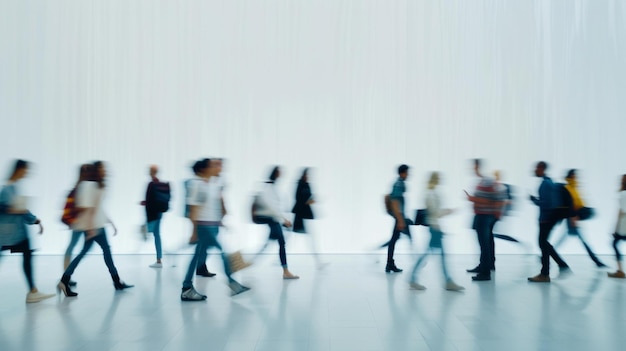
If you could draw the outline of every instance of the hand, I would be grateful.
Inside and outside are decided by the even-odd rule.
[[[39,226],[39,230],[38,234],[41,235],[43,234],[44,230],[44,229],[40,221],[38,221],[40,222],[36,224]]]
[[[140,204],[141,206],[145,206],[146,205],[146,201],[141,201]]]
[[[114,231],[113,236],[116,236],[118,233],[118,231],[116,227],[114,226],[113,225],[113,229]]]
[[[312,199],[306,202],[308,203],[306,204],[310,205],[315,204],[315,200]]]
[[[467,198],[469,201],[473,201],[472,198],[472,197],[465,189],[464,192],[466,194]]]
[[[396,228],[398,231],[402,231],[406,228],[406,224],[403,219],[402,221],[398,221],[396,227]]]
[[[288,228],[290,228],[292,225],[292,223],[288,220],[284,220],[283,225]]]
[[[529,197],[531,201],[537,201],[538,199],[536,196],[532,195],[529,196]]]

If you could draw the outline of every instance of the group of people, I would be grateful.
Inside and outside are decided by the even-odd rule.
[[[569,170],[565,178],[567,184],[554,183],[547,174],[548,164],[542,161],[536,164],[534,175],[543,179],[536,196],[530,196],[530,200],[539,207],[539,232],[538,241],[541,252],[542,267],[539,274],[528,278],[529,282],[544,283],[550,282],[550,257],[554,259],[559,266],[560,274],[565,275],[571,271],[569,267],[548,240],[552,229],[562,221],[566,221],[569,235],[578,237],[582,242],[590,257],[598,267],[606,267],[593,252],[582,236],[578,222],[593,217],[593,210],[585,206],[577,188],[576,169]],[[480,250],[479,265],[466,271],[477,275],[471,277],[473,281],[491,281],[491,273],[495,268],[494,226],[508,209],[512,199],[510,186],[501,183],[497,171],[492,178],[481,174],[481,160],[477,158],[474,162],[474,170],[479,181],[473,194],[466,192],[467,198],[473,205],[474,215],[472,227],[476,232]],[[453,291],[460,291],[465,289],[453,281],[447,270],[442,239],[443,235],[439,219],[453,212],[453,210],[441,208],[441,200],[437,190],[440,179],[439,172],[432,172],[428,181],[426,195],[425,220],[421,223],[429,227],[431,237],[427,251],[417,259],[410,277],[410,288],[416,290],[424,290],[425,286],[418,283],[419,268],[428,254],[437,250],[441,252],[443,273],[446,282],[445,289]],[[404,196],[406,190],[405,181],[409,174],[409,167],[401,164],[398,168],[398,176],[388,197],[389,201],[388,210],[395,220],[391,238],[387,244],[388,250],[386,272],[391,273],[403,272],[395,265],[394,256],[395,245],[402,232],[411,237],[409,226],[414,222],[405,215]],[[622,264],[622,257],[618,249],[618,242],[626,239],[626,174],[621,181],[619,207],[613,242],[617,263],[617,271],[607,274],[613,278],[626,278]],[[506,240],[517,241],[513,238],[505,236]]]
[[[223,219],[228,213],[223,199],[222,160],[205,158],[194,163],[192,170],[195,176],[185,182],[185,216],[193,223],[189,243],[196,247],[182,284],[181,301],[201,301],[208,298],[194,289],[193,276],[214,277],[206,266],[207,250],[213,247],[220,251],[225,275],[233,295],[251,290],[235,280],[231,274],[242,266],[234,267],[232,257],[225,253],[218,239],[218,235]],[[114,264],[105,228],[110,225],[115,236],[118,230],[103,209],[103,202],[106,191],[106,168],[104,162],[98,161],[80,166],[78,181],[68,196],[63,220],[73,231],[64,258],[64,271],[56,288],[68,298],[79,295],[71,289],[77,285],[71,278],[84,256],[96,242],[100,246],[115,289],[124,290],[133,286],[122,281]],[[528,278],[529,282],[550,283],[550,256],[556,261],[562,274],[569,273],[569,267],[548,240],[552,229],[565,219],[570,234],[580,238],[590,257],[598,267],[605,267],[582,237],[577,221],[592,217],[593,211],[585,205],[577,189],[576,170],[570,170],[566,177],[567,184],[554,183],[547,175],[548,163],[537,162],[534,175],[543,179],[536,196],[530,196],[530,200],[539,207],[539,242],[542,266],[540,274]],[[284,228],[292,228],[293,232],[307,233],[304,219],[314,219],[311,205],[315,203],[308,180],[308,169],[304,169],[299,179],[292,211],[295,216],[293,224],[283,213],[276,184],[281,175],[280,167],[274,167],[263,187],[255,196],[251,210],[251,218],[254,223],[269,226],[269,238],[259,253],[264,251],[269,241],[274,239],[278,244],[283,280],[300,279],[288,269]],[[19,181],[28,175],[29,163],[23,160],[17,160],[7,181],[0,192],[0,249],[23,253],[23,269],[30,289],[25,300],[30,303],[41,301],[56,295],[39,292],[34,282],[31,249],[26,225],[39,225],[39,234],[43,233],[42,221],[29,211],[19,188]],[[509,206],[511,199],[510,187],[500,182],[498,172],[492,178],[481,174],[481,160],[474,160],[474,169],[479,181],[473,194],[466,193],[468,200],[473,203],[474,217],[472,228],[476,231],[480,250],[479,265],[466,271],[477,274],[471,280],[478,281],[491,281],[491,272],[495,269],[494,226]],[[420,267],[429,254],[440,251],[446,290],[460,291],[465,289],[453,281],[446,267],[443,234],[440,222],[441,217],[451,214],[454,210],[442,208],[442,201],[437,189],[442,177],[439,172],[431,172],[428,181],[422,223],[429,227],[430,239],[427,251],[419,256],[412,269],[409,285],[411,289],[422,290],[427,288],[418,282]],[[158,166],[150,166],[151,180],[147,188],[145,200],[141,202],[146,212],[145,232],[153,233],[156,251],[156,262],[149,267],[158,268],[163,267],[160,231],[161,214],[169,209],[169,185],[158,178]],[[401,273],[394,260],[395,245],[402,233],[410,235],[409,226],[415,223],[406,216],[404,196],[409,169],[406,164],[398,167],[398,176],[386,200],[388,211],[395,219],[391,238],[387,244],[386,273]],[[613,242],[618,270],[607,275],[614,278],[625,278],[618,243],[626,238],[626,174],[621,179],[619,207]],[[84,240],[82,251],[72,259],[72,251],[82,236]],[[315,255],[318,268],[324,266]]]

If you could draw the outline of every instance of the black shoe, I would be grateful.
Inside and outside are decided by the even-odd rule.
[[[122,290],[134,287],[134,285],[129,285],[122,281],[117,281],[119,282],[114,282],[114,286],[116,290]]]
[[[197,271],[196,274],[197,276],[208,277],[212,277],[216,276],[216,273],[212,273],[208,271]]]
[[[607,265],[599,261],[597,262],[595,262],[598,269],[599,268],[604,268],[608,267]]]
[[[402,272],[403,270],[395,266],[395,264],[391,265],[387,265],[385,269],[385,272],[388,273],[392,272],[397,273]]]
[[[491,276],[486,274],[479,274],[477,275],[472,277],[472,280],[475,281],[489,281],[491,280]]]
[[[476,267],[471,269],[467,269],[466,272],[471,273],[479,273],[480,271],[480,266],[476,266]]]
[[[72,291],[71,290],[69,286],[69,285],[62,281],[60,281],[57,286],[57,290],[60,292],[63,292],[66,297],[74,297],[78,295],[78,294]]]

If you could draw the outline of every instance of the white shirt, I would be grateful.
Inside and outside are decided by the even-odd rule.
[[[442,213],[441,206],[441,202],[439,194],[437,193],[435,189],[429,189],[426,194],[426,208],[427,212],[426,219],[426,223],[431,227],[435,229],[439,230],[439,216],[440,218]]]
[[[103,210],[102,204],[104,196],[104,189],[99,187],[97,182],[91,181],[83,181],[78,184],[76,191],[75,198],[77,208],[84,208],[93,209],[93,211],[81,211],[72,226],[73,231],[84,231],[92,229],[97,229],[104,228],[109,220]]]
[[[265,183],[263,188],[257,197],[255,201],[257,206],[256,210],[255,215],[258,216],[272,217],[275,221],[279,223],[283,223],[284,219],[281,214],[280,205],[280,198],[278,194],[274,183]]]
[[[199,206],[196,221],[212,222],[220,222],[222,219],[222,192],[223,186],[220,177],[211,177],[208,181],[204,179],[194,179],[190,184],[189,196],[186,203],[191,206]]]
[[[618,234],[622,235],[626,235],[626,191],[621,191],[619,194],[619,206],[620,210],[623,215],[619,217],[617,232],[618,230]]]

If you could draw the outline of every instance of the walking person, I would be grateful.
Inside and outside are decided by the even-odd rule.
[[[299,279],[299,276],[295,275],[288,269],[286,253],[286,244],[283,232],[282,226],[289,228],[292,226],[291,222],[281,214],[280,198],[276,187],[276,183],[281,174],[280,168],[276,165],[271,172],[268,181],[266,181],[262,190],[255,200],[252,213],[254,223],[268,225],[270,230],[268,240],[259,253],[263,252],[266,247],[269,240],[277,240],[279,247],[279,257],[283,271],[283,279]]]
[[[387,259],[385,270],[386,273],[394,272],[395,274],[404,271],[395,265],[394,254],[396,243],[402,232],[411,237],[409,226],[411,222],[405,215],[405,203],[404,194],[406,191],[406,187],[405,182],[409,175],[409,166],[402,164],[397,168],[398,177],[393,186],[390,194],[389,195],[389,209],[388,209],[395,220],[390,241],[386,245],[388,246]]]
[[[491,271],[494,267],[495,259],[493,228],[496,222],[501,216],[506,200],[506,191],[500,184],[493,179],[486,177],[481,177],[480,181],[476,188],[473,196],[466,192],[467,199],[473,203],[475,217],[474,215],[473,228],[477,234],[481,251],[479,264],[476,268],[467,271],[478,273],[471,278],[474,281],[487,281],[491,280]],[[475,163],[476,174],[479,175],[479,163]]]
[[[619,207],[615,230],[613,237],[613,247],[615,251],[616,258],[617,264],[617,271],[613,273],[608,273],[608,276],[614,278],[626,278],[622,263],[622,256],[618,248],[618,243],[623,240],[626,240],[626,174],[623,174],[621,181],[621,185],[619,195]]]
[[[170,191],[169,183],[161,182],[157,177],[157,175],[159,170],[157,165],[150,166],[149,173],[151,180],[147,187],[145,199],[141,204],[145,206],[146,218],[146,231],[153,234],[156,253],[156,262],[149,266],[153,268],[162,268],[162,249],[160,231],[162,215],[165,212],[169,209]]]
[[[201,301],[206,300],[207,296],[197,292],[193,285],[193,275],[197,268],[199,259],[206,258],[207,248],[216,247],[221,253],[225,274],[228,280],[232,295],[240,294],[250,289],[242,285],[232,278],[229,261],[220,244],[217,237],[224,216],[222,188],[219,178],[222,168],[220,160],[203,159],[198,165],[199,180],[192,182],[187,202],[190,206],[190,218],[194,226],[194,230],[198,239],[195,252],[189,265],[182,287],[181,301]]]
[[[9,250],[13,253],[17,252],[21,252],[23,256],[23,271],[27,281],[29,288],[26,298],[26,303],[35,303],[55,296],[55,294],[48,294],[40,292],[37,288],[34,282],[32,263],[32,253],[26,225],[39,225],[39,234],[43,234],[43,227],[40,220],[28,210],[25,198],[20,194],[19,185],[21,180],[26,177],[28,173],[29,163],[23,160],[17,160],[14,165],[13,169],[10,176],[0,192],[0,224],[4,228],[0,233],[0,251]]]
[[[192,167],[192,170],[194,174],[194,177],[186,180],[184,183],[185,195],[185,217],[190,219],[190,211],[191,205],[186,201],[189,199],[189,195],[193,186],[194,182],[202,181],[202,178],[200,174],[201,170],[200,168],[203,163],[206,159],[204,160],[196,161]],[[212,277],[216,276],[216,273],[210,272],[208,269],[206,262],[206,254],[204,254],[197,261],[196,275],[203,277]],[[188,243],[192,244],[196,244],[198,240],[196,230],[196,226],[192,224],[192,233]]]
[[[309,234],[313,256],[316,262],[318,269],[321,269],[326,265],[320,261],[316,245],[315,237],[310,233],[308,233],[304,220],[311,220],[315,218],[311,207],[315,202],[309,183],[309,169],[305,167],[298,181],[295,197],[295,203],[292,209],[292,213],[294,213],[293,232],[298,233]]]
[[[530,195],[530,200],[539,207],[539,232],[538,241],[541,252],[541,256],[542,266],[540,274],[528,278],[529,282],[550,283],[550,278],[549,274],[550,256],[556,261],[560,269],[560,274],[566,274],[570,271],[569,267],[566,263],[558,254],[548,240],[550,234],[555,225],[560,222],[562,218],[558,215],[557,207],[559,207],[560,195],[555,185],[546,173],[548,166],[547,162],[541,161],[537,163],[534,172],[535,176],[543,179],[538,191],[538,197]]]
[[[125,284],[120,278],[117,270],[114,264],[105,229],[107,223],[111,225],[114,232],[113,236],[117,235],[117,229],[104,211],[103,204],[106,187],[105,181],[106,177],[106,169],[103,161],[97,161],[93,163],[92,174],[89,175],[88,179],[79,183],[76,190],[76,205],[81,211],[73,225],[73,230],[83,233],[85,239],[83,248],[77,257],[72,260],[63,274],[61,279],[57,286],[59,290],[63,292],[65,296],[70,297],[79,295],[70,289],[69,283],[72,275],[80,262],[95,242],[100,246],[103,252],[103,258],[113,281],[114,288],[117,290],[122,290],[133,287],[133,285]]]
[[[429,246],[427,250],[416,262],[413,268],[410,281],[410,288],[414,290],[424,290],[427,288],[417,282],[417,274],[422,262],[426,259],[428,255],[436,251],[440,251],[442,269],[445,281],[445,289],[452,291],[461,291],[465,289],[453,281],[449,274],[447,269],[443,244],[443,238],[444,234],[441,229],[439,219],[444,216],[451,214],[453,211],[450,209],[445,209],[441,208],[441,199],[437,190],[440,180],[439,172],[432,172],[428,182],[426,197],[426,223],[429,227],[430,236]]]
[[[598,268],[608,267],[602,262],[599,259],[592,250],[583,237],[580,228],[579,221],[588,220],[593,214],[593,210],[585,206],[581,196],[580,196],[576,169],[570,169],[565,178],[567,184],[565,186],[571,198],[571,204],[574,215],[566,220],[567,228],[567,233],[562,236],[555,244],[554,247],[557,248],[570,236],[575,236],[580,240],[592,261],[595,263]]]

